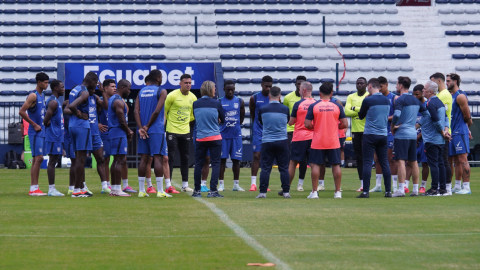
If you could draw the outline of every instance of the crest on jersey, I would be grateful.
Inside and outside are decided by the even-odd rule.
[[[234,103],[234,108],[237,109],[238,109],[239,105],[238,103]]]
[[[60,147],[57,147],[57,152],[60,152]]]
[[[40,149],[39,147],[39,152],[42,153],[43,152],[41,147]]]

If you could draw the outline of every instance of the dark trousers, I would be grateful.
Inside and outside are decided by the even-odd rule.
[[[260,166],[261,164],[260,183],[260,193],[266,193],[269,185],[269,181],[272,168],[275,159],[276,159],[278,167],[280,174],[280,179],[282,184],[282,188],[284,193],[289,193],[290,188],[289,179],[289,173],[288,169],[289,165],[288,141],[288,140],[286,140],[271,142],[262,143],[261,150],[261,159]]]
[[[201,191],[201,174],[202,170],[208,151],[210,151],[210,158],[212,169],[210,184],[210,191],[217,191],[218,180],[219,176],[222,146],[222,140],[217,140],[213,141],[196,141],[195,158],[194,181],[195,191]]]
[[[175,156],[176,151],[178,148],[180,155],[180,159],[181,163],[180,168],[182,179],[183,182],[188,182],[189,164],[188,166],[189,158],[190,134],[182,134],[168,133],[167,131],[167,141],[168,153],[170,172],[170,177],[173,178],[173,172]]]
[[[432,181],[431,186],[433,190],[437,190],[439,185],[441,190],[446,190],[446,169],[444,161],[444,145],[438,145],[430,143],[425,143],[426,154],[428,163],[430,170]],[[447,159],[447,166],[450,170],[449,164]]]
[[[363,178],[363,192],[369,192],[370,186],[370,182],[372,169],[372,165],[374,158],[374,153],[378,154],[377,155],[378,161],[382,169],[384,180],[385,188],[386,192],[391,192],[391,173],[389,165],[387,152],[388,148],[387,136],[375,135],[371,134],[363,135],[363,153],[364,157]]]
[[[307,169],[307,160],[304,160],[306,161],[299,162],[299,179],[305,179],[305,177]],[[287,133],[288,137],[288,143],[289,155],[291,152],[291,144],[293,137],[293,132],[289,132]]]
[[[362,146],[363,136],[363,132],[352,132],[352,141],[357,164],[357,170],[359,178],[359,180],[363,180],[363,170],[364,168],[363,163],[364,165],[363,156],[363,150]],[[371,170],[372,163],[372,161],[369,165]]]
[[[443,150],[443,162],[445,170],[446,180],[447,182],[451,183],[452,173],[448,158],[449,156],[449,143],[450,142],[446,141]]]

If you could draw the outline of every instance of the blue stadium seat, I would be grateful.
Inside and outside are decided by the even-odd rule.
[[[473,42],[464,42],[462,43],[463,47],[472,48],[470,47],[475,47],[475,43]]]
[[[238,80],[237,78],[237,83],[242,84],[246,84],[250,83],[250,79],[246,78],[239,78]]]
[[[69,60],[70,58],[70,56],[66,55],[60,55],[56,56],[56,59],[59,60]]]
[[[242,60],[247,59],[247,55],[243,54],[235,54],[233,57],[233,59],[240,60]]]
[[[289,57],[287,58],[292,59],[302,59],[302,56],[299,54],[291,54],[287,56]]]
[[[232,46],[234,48],[245,48],[245,43],[233,43]]]
[[[479,59],[479,55],[477,54],[466,54],[465,57],[467,59]]]
[[[0,71],[5,72],[13,72],[14,70],[17,71],[16,69],[19,67],[16,68],[12,67],[2,67],[1,66]]]
[[[254,66],[253,67],[249,67],[248,70],[248,71],[253,72],[260,72],[262,71],[262,67]]]
[[[310,71],[308,72],[314,71],[318,71],[318,68],[314,66],[306,66],[305,68],[304,66],[304,71]]]
[[[15,60],[15,56],[11,55],[3,55],[1,56],[0,56],[2,60],[7,60],[12,61],[10,60]]]
[[[367,43],[359,42],[355,42],[357,43],[353,43],[353,46],[356,48],[363,48],[367,47]]]
[[[394,43],[390,42],[384,42],[380,43],[380,46],[385,48],[389,48],[394,47]]]
[[[110,55],[98,55],[98,60],[110,60],[111,56],[110,58]]]
[[[278,80],[278,83],[287,84],[294,82],[292,79],[284,78],[282,78]]]
[[[138,46],[138,48],[150,48],[151,46],[151,44],[147,43],[139,43]]]
[[[34,61],[41,61],[43,57],[40,55],[32,55],[27,59]]]
[[[294,67],[290,67],[290,71],[295,72],[300,72],[304,71],[304,68],[300,66],[292,66]]]
[[[266,72],[272,72],[276,71],[276,68],[272,66],[265,66],[267,67],[263,67],[262,70]]]
[[[353,36],[363,36],[365,33],[366,32],[360,31],[352,31],[351,34]]]
[[[217,34],[219,36],[230,36],[231,33],[228,31],[218,31]],[[242,34],[243,36],[243,32],[241,32]]]
[[[290,68],[285,66],[280,66],[276,68],[276,71],[282,72],[286,72],[290,71]]]
[[[220,58],[223,60],[229,60],[233,59],[233,55],[231,54],[224,54],[220,55]]]
[[[320,79],[310,78],[308,78],[307,81],[313,84],[317,84],[320,83]]]
[[[25,61],[29,59],[29,56],[25,55],[17,55],[16,57],[15,55],[15,60]]]
[[[254,60],[256,60],[261,59],[261,55],[255,54],[249,54],[248,56],[247,54],[247,59]]]
[[[397,58],[400,59],[410,59],[410,55],[408,54],[397,54]]]
[[[70,58],[72,60],[83,60],[83,55],[71,55]]]
[[[125,58],[125,60],[137,60],[138,58],[138,56],[136,55],[126,55]]]
[[[284,54],[277,54],[273,56],[275,57],[273,58],[278,59],[288,59],[288,55]]]
[[[393,36],[403,36],[404,34],[404,32],[402,31],[392,31],[391,34]]]
[[[83,59],[86,60],[96,60],[97,58],[97,56],[95,55],[85,55]]]
[[[275,56],[271,54],[262,54],[260,58],[264,60],[268,60],[275,59]]]
[[[28,96],[30,92],[25,90],[16,90],[18,91],[14,91],[13,95],[16,96]],[[45,95],[47,95],[46,90],[45,93],[44,91]],[[35,81],[34,83],[36,83]]]
[[[4,43],[0,45],[2,46],[0,47],[7,48],[13,48],[17,45],[14,43]]]
[[[251,82],[252,83],[259,84],[263,81],[262,80],[261,78],[253,78],[255,79],[251,79],[250,83]],[[275,79],[273,79],[273,80],[275,84]]]
[[[472,30],[472,35],[480,35],[480,31],[478,30],[474,30],[473,32]]]
[[[353,43],[347,42],[342,42],[341,44],[340,42],[340,47],[347,48],[351,48],[353,47]]]
[[[272,47],[277,48],[285,48],[286,46],[286,44],[284,43],[274,43],[273,42]]]
[[[398,57],[394,54],[385,54],[384,53],[383,58],[388,59],[395,59]]]
[[[229,22],[227,21],[216,21],[216,25],[219,25],[224,26],[229,24]]]
[[[367,45],[367,47],[374,48],[380,47],[380,43],[376,42],[368,42]]]
[[[462,47],[462,43],[460,42],[449,42],[449,47]]]
[[[246,47],[249,48],[256,48],[260,46],[259,43],[246,43]]]
[[[57,70],[57,68],[55,67],[44,67],[43,66],[42,71],[47,72],[56,72]],[[29,70],[30,71],[33,71],[31,70],[30,69],[29,67]]]
[[[26,84],[30,83],[29,79],[23,78],[17,78],[16,80],[15,78],[15,83],[20,84]]]
[[[15,66],[14,71],[19,72],[26,72],[30,70],[28,67],[16,67]],[[42,70],[42,68],[40,67],[36,67],[36,70],[32,70],[32,71],[41,72]],[[12,70],[10,71],[13,71],[13,67]]]
[[[462,31],[458,31],[459,36],[460,35],[464,35],[467,36],[472,34],[472,31],[460,30]]]
[[[354,54],[343,54],[344,59],[355,59],[356,57],[356,55]]]
[[[253,95],[253,91],[241,91],[237,93],[241,96],[249,96]]]
[[[271,34],[271,32],[265,31],[259,31],[258,33],[257,31],[255,35],[262,36],[270,36]],[[245,35],[247,35],[247,32],[245,32]]]
[[[366,54],[357,54],[356,57],[356,59],[369,59],[370,57],[370,55]]]
[[[14,93],[14,91],[8,90],[2,90],[4,91],[0,91],[0,96],[12,96]]]
[[[337,34],[340,36],[350,36],[351,34],[351,32],[349,31],[339,31]]]
[[[53,55],[45,55],[41,58],[43,59],[41,60],[52,61],[56,59],[57,59],[59,58]]]
[[[161,43],[152,43],[151,46],[153,48],[164,48],[165,46],[165,44]]]
[[[83,44],[81,43],[71,43],[70,46],[72,48],[83,48]]]
[[[320,79],[320,81],[321,83],[325,82],[329,82],[333,83],[336,81],[334,79],[328,78],[324,78]]]
[[[112,55],[111,58],[113,60],[121,60],[125,59],[125,56],[123,55]]]
[[[231,71],[241,72],[245,72],[249,71],[249,68],[247,67],[237,67],[233,68],[233,66]],[[224,70],[225,72],[225,69]]]
[[[5,84],[11,84],[15,83],[15,79],[11,78],[3,78],[5,79],[1,79],[1,82]]]
[[[383,59],[384,57],[384,55],[380,54],[371,54],[370,57],[372,59]]]
[[[241,25],[244,23],[241,21],[231,21],[230,20],[229,25],[239,26],[237,25]]]
[[[399,48],[397,47],[403,48],[407,47],[407,43],[403,42],[395,42],[394,44],[394,48],[395,47]]]

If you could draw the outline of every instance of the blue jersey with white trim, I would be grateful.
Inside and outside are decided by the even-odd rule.
[[[113,103],[117,100],[121,100],[123,104],[124,103],[122,98],[117,94],[116,94],[110,98],[108,102],[108,119],[109,133],[109,137],[110,139],[115,138],[126,136],[126,132],[121,128],[119,120],[117,115],[114,109],[113,108]],[[124,116],[126,120],[127,118],[127,113],[126,104],[124,104]]]
[[[253,136],[257,136],[261,137],[263,132],[263,126],[259,121],[258,115],[259,113],[260,108],[270,103],[269,96],[265,96],[261,93],[263,92],[259,92],[253,95],[255,104],[255,116],[253,126]]]
[[[27,109],[28,115],[30,119],[42,128],[42,130],[38,132],[36,132],[33,126],[29,125],[28,131],[28,135],[31,136],[45,137],[45,127],[43,123],[44,118],[45,114],[45,97],[44,93],[41,94],[37,92],[39,91],[34,90],[34,92],[32,92],[36,94],[36,101],[35,106]]]
[[[467,96],[465,92],[461,90],[457,90],[455,94],[451,96],[453,100],[452,104],[451,125],[452,135],[462,135],[469,134],[469,130],[464,118],[463,112],[462,112],[460,107],[457,102],[457,99],[459,95],[463,95]],[[467,101],[468,103],[468,99],[467,97]]]
[[[90,129],[90,124],[89,120],[80,119],[75,115],[71,115],[70,119],[69,120],[69,128],[74,127],[76,127]],[[75,88],[71,90],[69,97],[69,104],[72,104],[83,92],[88,91],[86,87],[82,85],[79,85],[75,87]],[[81,112],[89,115],[89,99],[87,99],[87,101],[77,106],[77,110]]]
[[[100,133],[97,120],[97,109],[96,96],[95,94],[91,96],[89,96],[89,119],[91,130],[91,135],[100,135]]]
[[[150,120],[151,116],[154,112],[157,106],[160,96],[162,89],[158,86],[154,85],[150,85],[141,89],[139,93],[139,97],[140,115],[142,127],[143,126],[147,125]],[[165,106],[163,106],[155,122],[151,126],[148,130],[148,134],[152,134],[157,133],[164,134],[165,132],[164,126],[165,116]]]
[[[53,95],[47,100],[46,105],[47,109],[50,103],[51,102],[55,102],[57,103],[57,107],[53,113],[53,114],[50,120],[50,124],[46,129],[46,134],[45,141],[52,142],[63,142],[64,140],[64,132],[63,113],[61,105],[57,98]]]
[[[225,118],[225,123],[220,126],[220,131],[223,138],[241,138],[242,136],[241,132],[240,115],[240,109],[242,100],[235,95],[231,100],[225,97],[221,98],[220,101],[224,112]]]

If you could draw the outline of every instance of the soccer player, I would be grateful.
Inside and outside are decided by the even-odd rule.
[[[138,197],[147,197],[149,196],[145,189],[145,179],[146,173],[151,167],[150,157],[153,156],[154,170],[156,178],[158,192],[156,197],[173,197],[163,191],[163,160],[162,156],[168,155],[167,151],[167,147],[165,143],[164,116],[164,105],[167,95],[167,91],[156,84],[156,80],[152,76],[148,75],[145,79],[146,87],[141,89],[136,99],[134,113],[140,137],[138,141],[138,153],[141,154],[141,158],[138,170],[139,188],[139,192]]]
[[[339,129],[344,129],[349,125],[342,106],[331,101],[333,90],[333,84],[330,82],[323,82],[320,88],[320,100],[310,105],[305,120],[305,127],[313,131],[312,141],[309,159],[310,164],[312,168],[311,174],[312,178],[312,183],[316,182],[319,178],[320,170],[320,166],[325,164],[325,160],[327,157],[331,165],[335,184],[335,189],[334,198],[341,198],[341,194],[340,187],[342,174],[340,164],[340,154]],[[309,198],[318,198],[317,192],[314,187]]]
[[[444,105],[436,95],[438,92],[438,86],[434,81],[429,81],[424,85],[423,94],[426,99],[427,97],[426,107],[430,115],[425,117],[422,117],[416,127],[421,127],[423,141],[424,141],[428,164],[431,170],[431,175],[432,181],[431,188],[425,192],[422,196],[442,196],[449,195],[446,189],[446,177],[443,159],[443,151],[445,139],[449,137],[448,130],[448,119]]]
[[[53,80],[50,86],[52,91],[52,94],[46,103],[46,111],[43,123],[46,128],[45,144],[46,152],[49,157],[47,172],[49,183],[49,189],[48,196],[65,196],[61,193],[55,188],[55,168],[58,161],[63,154],[63,149],[62,145],[64,140],[64,128],[62,106],[57,98],[64,95],[65,91],[64,84],[58,80]]]
[[[373,78],[368,81],[368,91],[371,95],[365,98],[362,104],[359,114],[358,113],[359,119],[366,119],[362,145],[364,158],[363,178],[364,190],[357,198],[369,198],[369,193],[371,173],[371,167],[374,157],[374,153],[376,153],[378,161],[381,167],[383,173],[386,192],[385,193],[385,197],[390,198],[392,197],[391,188],[391,174],[389,166],[387,154],[388,144],[388,133],[387,129],[388,121],[388,117],[390,109],[390,100],[381,93],[380,92],[380,84],[378,79]]]
[[[352,141],[357,163],[357,170],[360,182],[360,187],[357,192],[363,191],[363,158],[362,147],[363,135],[365,124],[365,120],[360,120],[358,116],[358,112],[360,111],[361,105],[363,101],[368,95],[367,90],[366,92],[367,82],[363,76],[357,79],[356,86],[358,92],[348,95],[345,107],[345,114],[347,117],[351,117],[351,125]]]
[[[43,196],[48,195],[40,190],[38,183],[41,163],[43,162],[45,132],[45,128],[43,122],[45,114],[45,96],[43,91],[48,88],[49,78],[47,74],[43,72],[36,74],[36,78],[37,85],[35,90],[29,94],[25,102],[20,109],[19,114],[25,121],[29,123],[28,133],[31,149],[32,156],[33,158],[31,172],[31,185],[29,193],[30,196]]]
[[[300,87],[303,82],[307,80],[305,76],[297,76],[295,84],[296,90],[285,96],[284,99],[283,104],[289,108],[290,114],[292,114],[293,108],[296,102],[302,99],[300,92]],[[297,191],[303,191],[303,183],[305,176],[307,168],[307,164],[306,160],[300,160],[299,163],[299,183],[297,187]],[[288,125],[287,130],[289,145],[289,153],[292,153],[291,148],[292,140],[295,128],[295,124],[293,125]],[[302,121],[302,127],[303,125],[303,119]],[[292,178],[290,182],[291,185]]]
[[[110,171],[111,172],[112,190],[110,194],[112,196],[121,196],[126,197],[130,195],[121,190],[122,170],[126,163],[127,145],[131,140],[133,136],[133,131],[129,129],[126,121],[127,115],[127,107],[123,99],[128,98],[130,91],[131,85],[129,81],[123,79],[118,82],[118,88],[115,95],[112,96],[108,101],[108,120],[111,154],[114,158]]]
[[[64,117],[63,115],[64,123],[64,141],[63,146],[65,153],[66,158],[70,159],[71,163],[69,171],[69,187],[67,195],[71,196],[73,193],[75,184],[75,180],[76,158],[72,140],[70,135],[69,128],[69,120],[72,114],[69,108],[69,100],[67,99],[63,102],[62,106]]]
[[[220,102],[214,99],[215,93],[215,83],[211,81],[205,81],[202,85],[200,91],[202,97],[193,103],[193,112],[196,120],[195,122],[197,133],[195,155],[195,164],[194,177],[195,189],[192,195],[194,197],[202,197],[201,192],[201,173],[207,152],[208,150],[210,153],[212,171],[210,183],[210,190],[208,193],[207,197],[224,197],[218,193],[217,189],[221,158],[222,144],[222,136],[220,132],[219,124],[223,124],[225,120],[225,116]]]
[[[249,104],[250,116],[253,123],[252,143],[253,157],[251,171],[251,187],[249,191],[257,191],[256,180],[261,158],[261,148],[262,142],[263,126],[260,121],[258,117],[258,113],[261,107],[262,107],[270,103],[269,95],[273,82],[272,77],[268,76],[263,76],[261,86],[263,90],[251,96]]]
[[[445,76],[441,73],[438,72],[430,76],[430,80],[436,82],[439,87],[439,92],[436,96],[444,103],[449,121],[450,127],[452,126],[451,124],[452,102],[452,96],[447,87],[445,83]],[[451,187],[453,167],[452,168],[453,164],[449,163],[449,141],[446,141],[443,152],[443,158],[447,180],[447,191]],[[448,133],[452,134],[451,127]]]
[[[108,126],[108,99],[113,96],[116,92],[116,85],[115,80],[111,79],[107,79],[103,81],[103,87],[107,102],[107,108],[103,109],[101,105],[97,108],[98,118],[98,125],[100,132],[100,136],[103,143],[103,154],[106,166],[104,166],[105,172],[105,178],[107,182],[110,182],[110,167],[109,169],[111,151],[109,135]],[[106,190],[102,189],[101,193],[108,193],[108,195],[111,191],[109,186]]]
[[[409,196],[418,196],[419,169],[417,163],[416,144],[417,146],[417,133],[415,127],[417,115],[420,111],[422,117],[429,114],[425,107],[418,99],[409,94],[408,90],[411,84],[411,78],[400,76],[397,83],[396,88],[400,95],[400,97],[395,100],[395,109],[394,116],[392,120],[392,132],[394,135],[394,147],[395,157],[398,161],[398,165],[397,169],[398,173],[399,187],[397,191],[393,193],[392,197],[405,197],[405,187],[404,189],[406,173],[405,163],[407,160],[407,164],[412,171],[413,185],[413,191]]]
[[[172,176],[176,149],[178,149],[180,154],[180,169],[182,177],[182,192],[194,192],[188,185],[188,164],[190,147],[190,122],[194,120],[193,111],[193,104],[197,99],[194,94],[190,92],[192,81],[190,74],[183,74],[180,78],[180,89],[177,89],[168,94],[165,103],[165,113],[167,116],[167,128],[166,126],[169,165],[170,169],[170,176]],[[168,189],[175,190],[173,186],[169,187],[169,183],[167,181],[167,193],[170,193]]]
[[[261,162],[260,185],[260,194],[255,198],[266,198],[266,194],[268,190],[270,176],[274,160],[276,159],[282,185],[283,197],[286,198],[291,198],[289,193],[290,189],[288,168],[289,164],[287,125],[289,118],[289,108],[280,103],[281,93],[281,89],[278,87],[271,87],[269,90],[269,103],[263,106],[258,110],[256,115],[260,125],[262,126]]]
[[[290,187],[295,175],[296,165],[309,159],[309,151],[311,146],[313,131],[305,127],[305,118],[310,105],[316,102],[312,95],[313,88],[311,82],[303,81],[300,86],[300,92],[301,99],[294,104],[292,108],[289,123],[288,121],[289,126],[295,126],[291,140],[289,170],[289,179]],[[318,179],[316,179],[312,184],[313,190],[309,197],[314,193],[313,191],[317,191]],[[299,183],[297,187],[297,191],[303,191],[303,179],[299,179]],[[283,196],[283,190],[278,194]]]
[[[69,110],[72,114],[69,121],[69,133],[71,137],[73,149],[76,157],[75,168],[75,183],[72,197],[76,198],[83,197],[90,197],[94,195],[84,190],[80,190],[84,188],[85,176],[85,166],[87,151],[92,151],[92,139],[89,120],[89,97],[94,94],[98,80],[98,76],[93,72],[88,72],[85,77],[81,85],[79,85],[72,89],[69,96]]]
[[[220,171],[219,190],[220,191],[224,190],[224,176],[227,158],[230,157],[232,161],[232,169],[234,177],[233,191],[246,191],[239,186],[240,166],[240,162],[242,159],[242,149],[243,151],[241,126],[243,123],[245,116],[244,100],[235,95],[235,83],[228,79],[224,84],[224,88],[225,96],[220,100],[225,116],[225,123],[220,126],[220,131],[223,139],[222,146],[222,151]]]
[[[465,92],[459,89],[461,80],[459,75],[452,73],[447,76],[448,89],[452,95],[453,100],[452,105],[451,124],[452,138],[449,147],[449,154],[453,159],[455,166],[456,185],[451,191],[456,193],[454,194],[471,194],[470,185],[470,167],[468,162],[469,142],[471,134],[469,128],[472,124],[471,114],[469,109],[467,96]],[[448,189],[451,188],[451,184],[447,187],[447,191],[450,192]],[[463,179],[463,187],[459,185]]]

